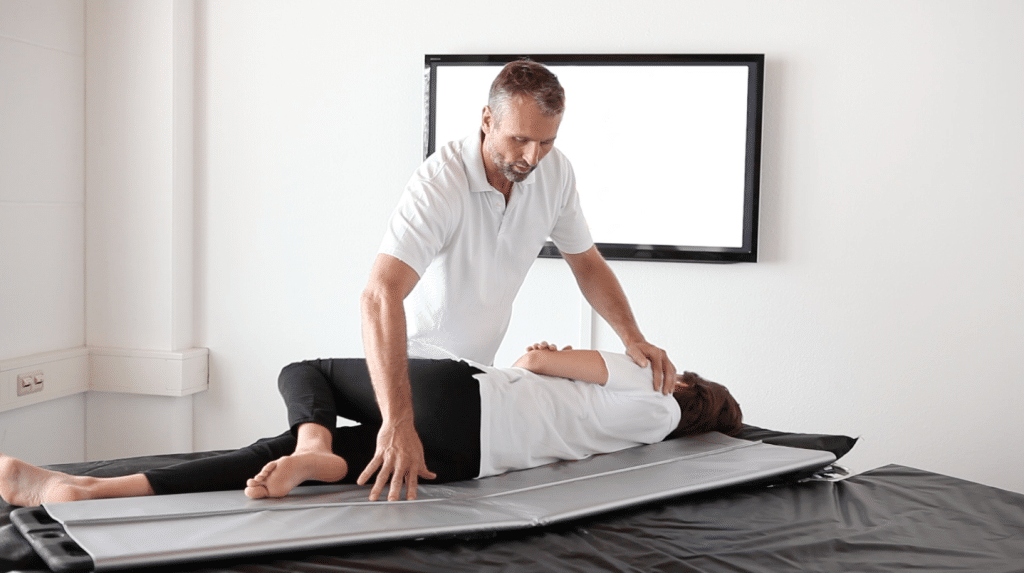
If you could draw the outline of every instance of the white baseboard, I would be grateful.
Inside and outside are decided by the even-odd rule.
[[[195,348],[179,351],[154,351],[97,347],[80,347],[0,361],[0,411],[11,410],[88,391],[110,392],[179,397],[207,390],[209,385],[208,348]],[[36,391],[18,396],[19,377],[30,374],[42,374],[42,387]]]
[[[167,396],[185,396],[208,390],[208,349],[200,348],[165,352],[112,348],[90,347],[89,389],[95,391]]]
[[[0,412],[32,405],[88,391],[89,351],[85,346],[66,350],[44,353],[8,360],[0,361]],[[19,375],[43,373],[42,389],[22,396],[18,395]]]

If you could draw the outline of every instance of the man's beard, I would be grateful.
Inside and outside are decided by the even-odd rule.
[[[536,165],[530,166],[526,162],[510,163],[506,162],[498,152],[491,150],[492,160],[508,181],[515,183],[523,182],[532,172],[536,167]],[[527,171],[522,171],[515,169],[516,166],[521,167],[528,167]]]

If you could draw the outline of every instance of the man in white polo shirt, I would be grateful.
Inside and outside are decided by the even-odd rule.
[[[670,394],[676,370],[664,351],[647,342],[637,326],[628,302],[614,274],[595,247],[580,207],[571,164],[554,146],[564,107],[564,93],[555,75],[539,64],[523,59],[505,66],[493,83],[479,133],[439,149],[415,172],[393,214],[362,298],[363,334],[367,363],[384,423],[378,435],[376,456],[357,479],[361,485],[379,472],[369,498],[376,500],[390,479],[389,500],[398,500],[404,483],[408,499],[415,499],[418,479],[434,477],[423,461],[423,448],[414,427],[407,358],[464,358],[490,365],[509,324],[513,300],[545,241],[550,237],[567,261],[586,299],[621,337],[628,355],[640,366],[652,365],[655,390]]]

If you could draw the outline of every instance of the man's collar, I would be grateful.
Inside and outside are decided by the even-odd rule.
[[[477,134],[467,137],[463,144],[463,160],[465,164],[470,191],[478,192],[497,191],[487,180],[483,159],[482,150],[483,132],[477,132]],[[520,185],[531,185],[536,175],[535,169]]]

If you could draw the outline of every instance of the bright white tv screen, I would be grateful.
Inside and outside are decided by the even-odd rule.
[[[583,208],[598,248],[609,259],[745,262],[756,262],[756,251],[763,70],[764,55],[537,55],[528,57],[546,65],[559,79],[566,93],[566,109],[555,144],[573,164]],[[478,131],[492,80],[505,63],[524,56],[426,55],[425,156],[447,143]],[[550,241],[540,256],[559,256]]]

